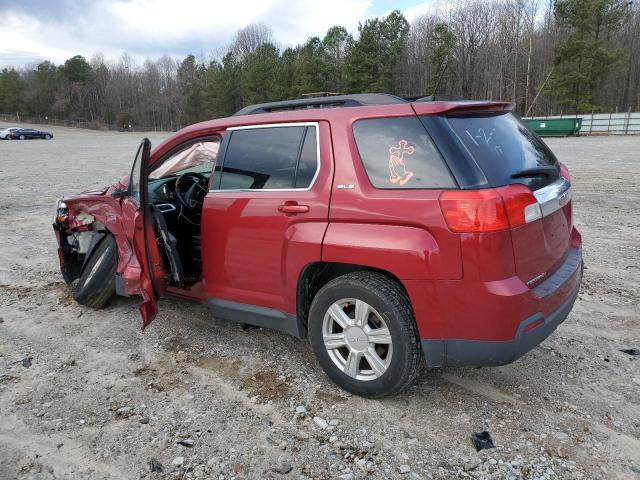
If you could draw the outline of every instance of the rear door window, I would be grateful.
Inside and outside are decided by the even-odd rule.
[[[232,131],[223,161],[219,190],[237,189],[268,190],[290,189],[297,188],[303,189],[309,187],[318,167],[316,132],[316,126],[302,125],[298,126],[275,126],[237,129]]]
[[[443,189],[456,188],[457,186],[449,170],[418,117],[396,117],[394,118],[368,119],[360,120],[354,123],[353,131],[359,153],[370,181],[374,187],[382,189]]]
[[[501,114],[481,114],[469,116],[448,117],[448,122],[485,174],[491,186],[500,186],[519,182],[529,184],[533,187],[539,188],[556,180],[558,175],[533,175],[529,177],[517,177],[523,171],[540,167],[557,166],[557,159],[543,141],[512,113],[503,113]]]

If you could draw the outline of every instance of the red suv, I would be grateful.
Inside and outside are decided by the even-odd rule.
[[[414,380],[423,357],[428,367],[508,364],[539,344],[568,316],[578,293],[582,272],[581,237],[572,223],[570,174],[541,140],[511,112],[512,104],[498,102],[408,101],[391,95],[366,94],[287,101],[250,106],[231,116],[186,127],[152,150],[147,138],[140,144],[131,172],[114,186],[65,198],[58,203],[54,226],[59,244],[59,258],[65,282],[76,281],[75,300],[98,309],[113,295],[142,295],[141,313],[145,327],[156,317],[158,297],[172,295],[208,303],[213,316],[308,337],[324,372],[341,387],[359,395],[376,398],[396,392]]]

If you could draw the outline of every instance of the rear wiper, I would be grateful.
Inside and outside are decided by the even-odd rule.
[[[522,170],[511,175],[511,179],[542,176],[548,177],[558,175],[558,168],[555,166],[540,166],[536,167]]]

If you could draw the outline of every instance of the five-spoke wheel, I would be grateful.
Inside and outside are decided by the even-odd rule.
[[[353,378],[366,381],[378,378],[386,372],[392,357],[393,349],[393,344],[390,332],[385,321],[379,313],[365,301],[352,298],[346,298],[339,300],[331,305],[324,316],[322,333],[324,344],[334,364],[343,372]]]
[[[381,273],[370,271],[358,271],[334,278],[321,288],[314,298],[308,317],[308,327],[311,344],[320,364],[327,375],[342,388],[362,396],[377,398],[395,393],[411,382],[416,377],[421,358],[417,330],[410,302],[405,291],[398,282]]]

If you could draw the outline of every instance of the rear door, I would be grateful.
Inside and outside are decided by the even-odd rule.
[[[157,238],[156,228],[151,205],[148,200],[148,174],[151,146],[150,141],[145,137],[139,148],[133,165],[127,195],[122,198],[123,221],[134,228],[131,234],[134,254],[140,267],[140,291],[143,301],[139,308],[143,321],[143,329],[152,322],[157,314],[157,300],[165,291],[169,277],[165,266],[165,262],[160,250]]]
[[[571,187],[569,181],[561,177],[559,163],[546,144],[514,115],[510,113],[477,113],[473,115],[451,116],[446,120],[464,145],[467,151],[484,173],[490,187],[496,187],[517,183],[528,185],[542,207],[542,218],[511,230],[516,270],[519,277],[529,285],[534,285],[549,275],[564,258],[569,249],[572,226]]]
[[[247,305],[256,305],[294,315],[297,280],[302,269],[309,263],[320,261],[322,240],[328,223],[328,210],[333,168],[329,128],[326,122],[301,123],[263,125],[229,129],[221,148],[224,152],[211,183],[211,190],[205,199],[202,221],[202,249],[204,281],[208,297]]]

